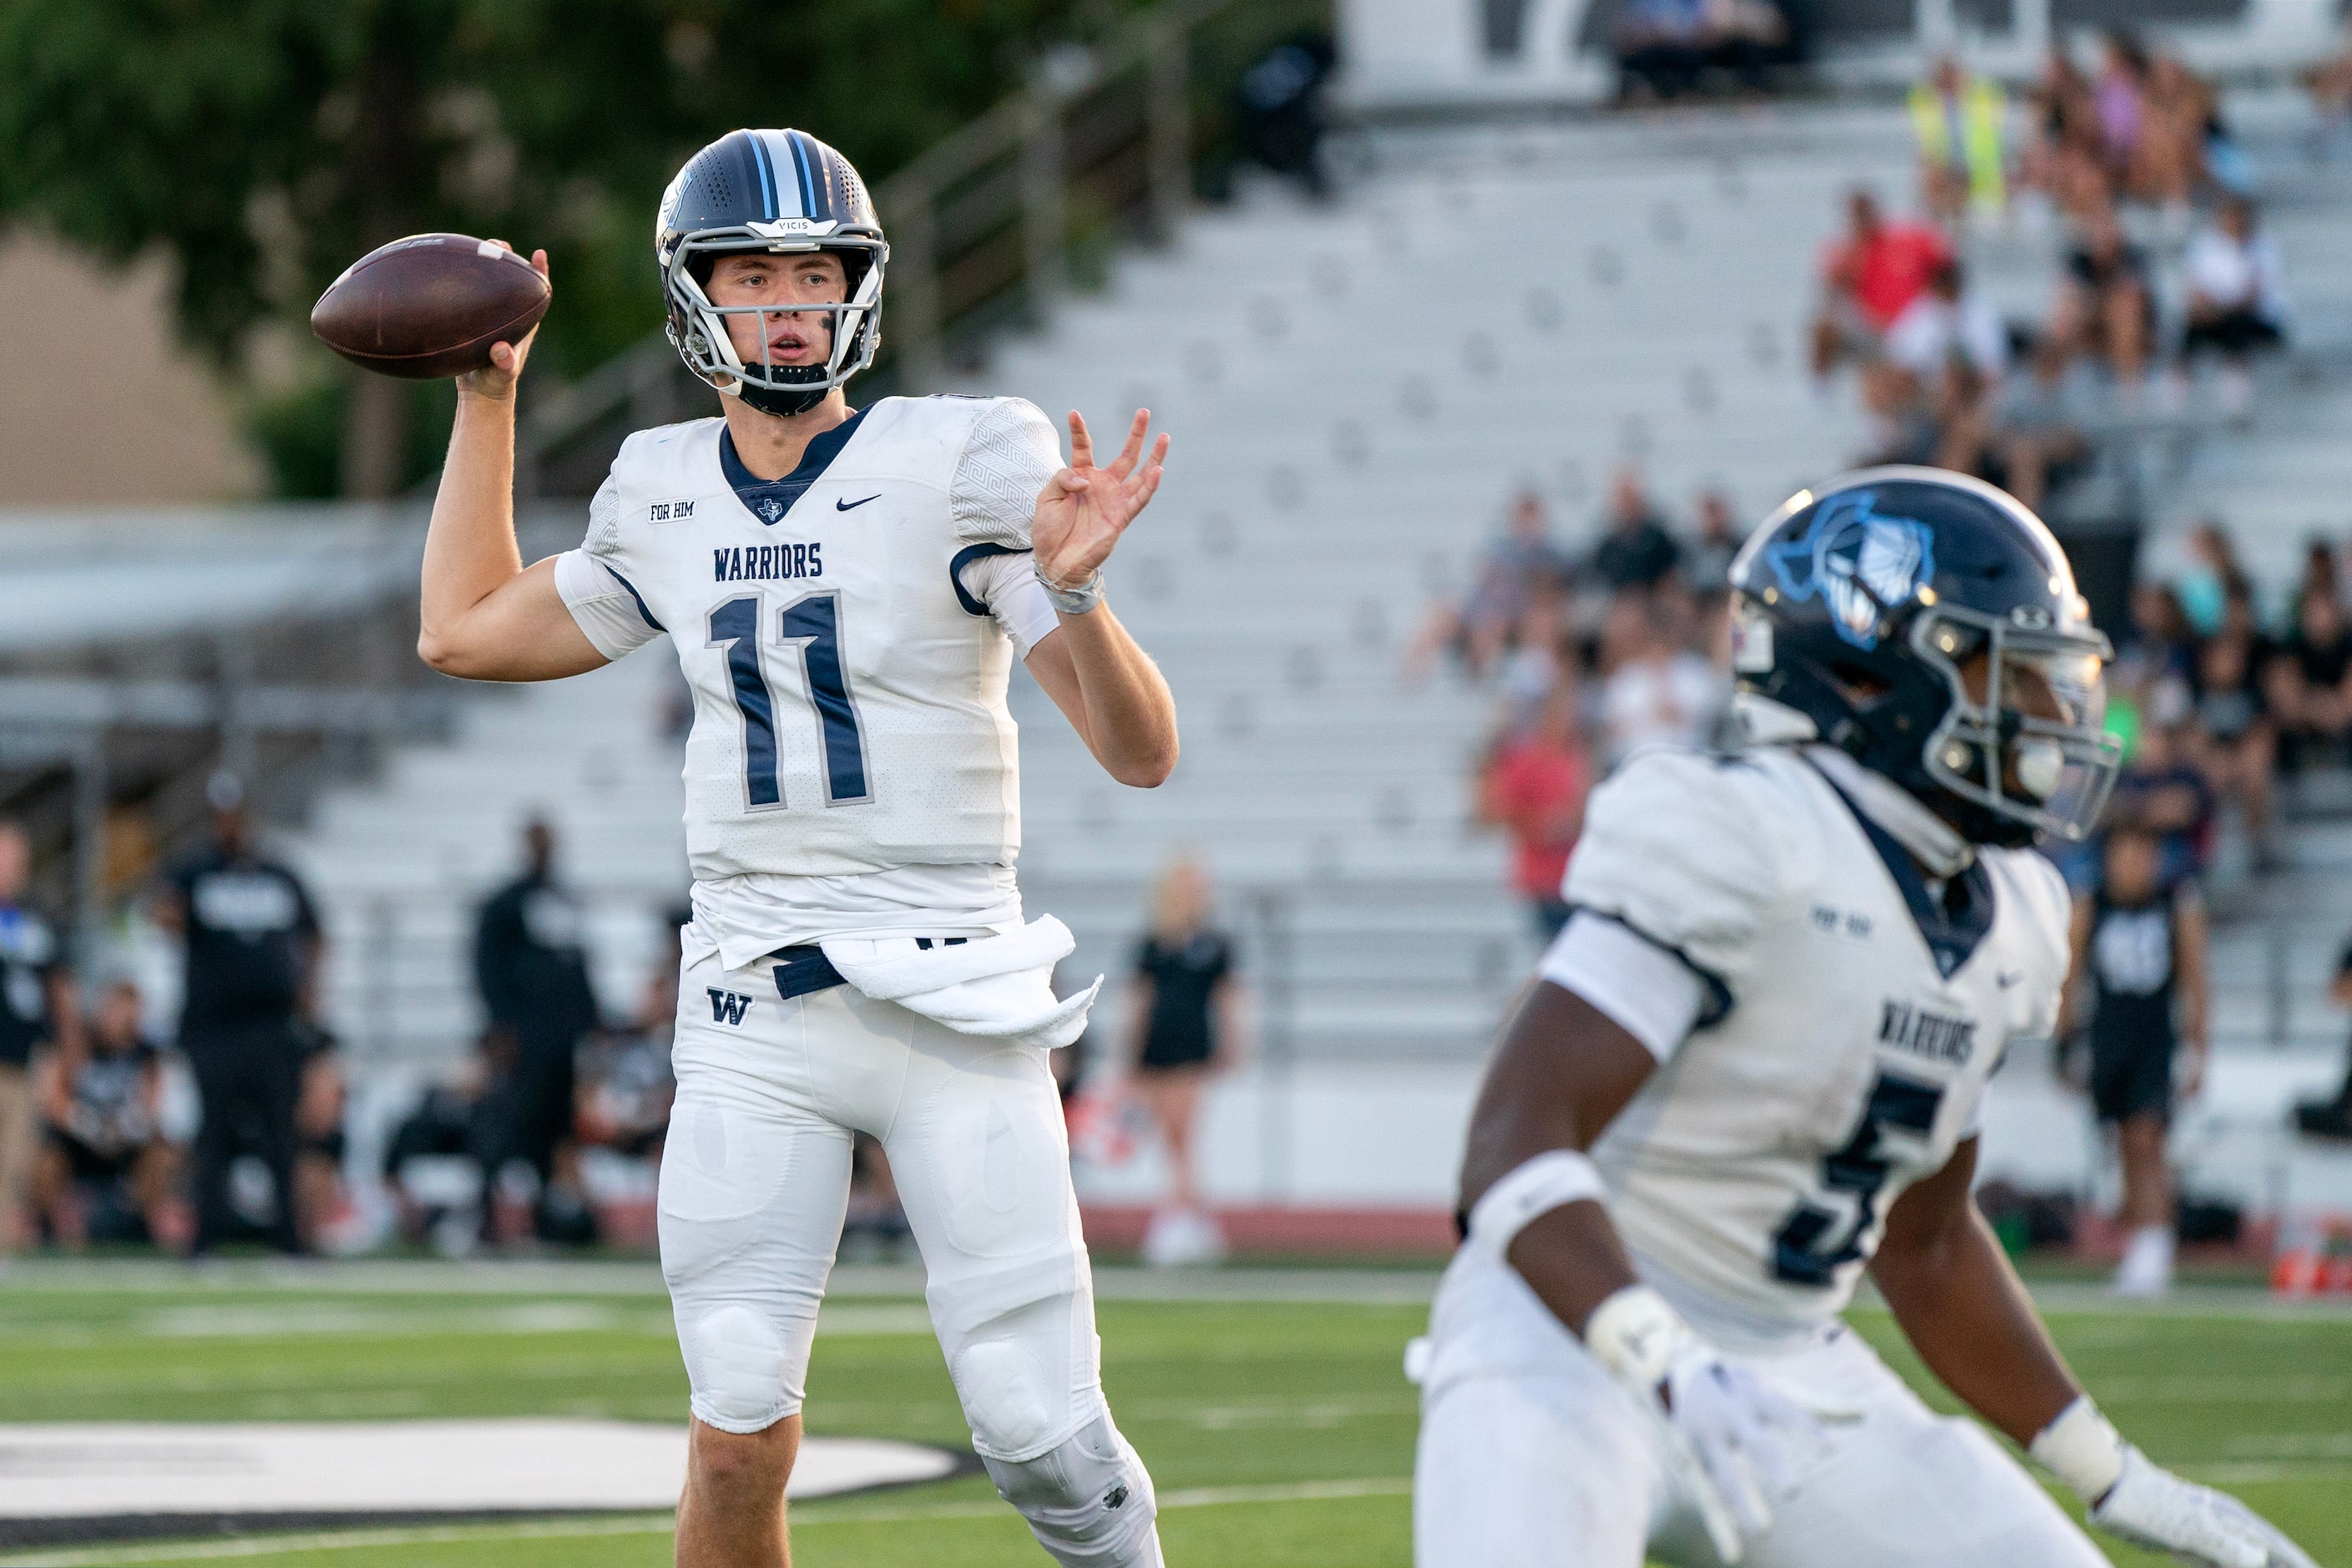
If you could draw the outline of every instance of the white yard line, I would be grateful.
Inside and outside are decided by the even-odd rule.
[[[530,1541],[667,1534],[675,1523],[669,1514],[646,1514],[608,1518],[563,1519],[512,1524],[422,1526],[271,1536],[238,1541],[143,1544],[0,1555],[0,1568],[131,1568],[134,1565],[267,1557],[304,1552],[490,1541]],[[1391,1478],[1186,1489],[1160,1494],[1160,1510],[1405,1496],[1412,1490],[1409,1478]],[[808,1504],[793,1510],[795,1531],[843,1525],[1012,1517],[1004,1504],[977,1501],[828,1512]]]
[[[659,1303],[664,1292],[657,1265],[646,1261],[495,1260],[457,1263],[419,1259],[286,1264],[257,1259],[195,1270],[168,1260],[17,1260],[7,1276],[11,1292],[89,1291],[184,1295],[209,1289],[298,1295],[446,1295],[646,1298]],[[1124,1266],[1098,1267],[1094,1270],[1095,1294],[1105,1300],[1421,1305],[1433,1299],[1439,1276],[1434,1265],[1422,1268],[1249,1268],[1156,1270]],[[2031,1287],[2035,1300],[2050,1312],[2257,1321],[2352,1320],[2352,1299],[2284,1301],[2259,1286],[2184,1286],[2164,1300],[2148,1302],[2119,1300],[2099,1283],[2047,1281]],[[919,1266],[859,1264],[835,1268],[829,1293],[834,1300],[921,1297],[925,1277]],[[1856,1305],[1864,1311],[1885,1310],[1866,1285]]]

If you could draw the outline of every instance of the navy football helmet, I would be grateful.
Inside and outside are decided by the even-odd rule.
[[[1742,688],[1808,717],[1822,739],[1910,791],[1974,843],[2021,847],[2043,835],[2078,840],[2091,830],[2120,766],[2120,744],[2104,731],[2104,664],[2113,656],[2107,639],[2092,626],[2065,554],[2042,521],[2011,496],[1972,478],[1932,468],[1886,467],[1853,473],[1793,497],[1751,535],[1732,564],[1734,668]]]
[[[864,182],[847,160],[825,143],[796,130],[739,130],[705,147],[681,168],[664,194],[655,236],[668,314],[667,335],[690,370],[713,387],[772,415],[807,413],[873,361],[879,340],[879,309],[888,247]],[[840,257],[848,279],[845,302],[793,307],[795,312],[828,315],[832,329],[830,352],[824,365],[783,365],[768,363],[763,334],[761,363],[747,364],[730,339],[727,316],[778,314],[774,307],[714,305],[704,291],[718,257],[744,250],[785,254],[826,251]]]

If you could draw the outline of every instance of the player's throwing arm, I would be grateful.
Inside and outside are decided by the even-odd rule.
[[[2080,837],[2095,819],[2120,759],[2102,723],[2104,638],[2091,627],[2064,555],[2039,518],[1990,485],[1937,469],[1878,468],[1798,495],[1754,532],[1730,570],[1743,746],[1721,752],[1643,752],[1593,795],[1562,896],[1575,910],[1507,1032],[1475,1105],[1462,1178],[1464,1238],[1409,1363],[1423,1389],[1414,1521],[1418,1568],[2099,1568],[2106,1560],[2022,1468],[1974,1423],[1937,1417],[1839,1319],[1867,1270],[1921,1359],[1961,1400],[2082,1496],[2097,1527],[2205,1568],[2315,1568],[2306,1554],[2234,1500],[2168,1473],[2123,1440],[2074,1379],[1970,1195],[1984,1083],[2013,1041],[2050,1036],[2068,964],[2069,899],[2038,839]]]

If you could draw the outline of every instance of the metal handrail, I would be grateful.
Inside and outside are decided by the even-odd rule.
[[[1236,0],[1169,0],[1129,23],[1096,52],[1083,83],[1057,82],[1040,71],[1028,86],[921,153],[877,187],[877,199],[891,244],[885,319],[887,356],[867,383],[928,392],[947,383],[952,344],[1009,320],[1003,301],[1018,297],[1013,319],[1041,325],[1068,289],[1073,255],[1097,219],[1141,214],[1144,236],[1157,244],[1171,240],[1189,210],[1195,134],[1190,55],[1204,26],[1230,14],[1253,12]],[[664,334],[656,332],[527,412],[518,454],[518,491],[530,496],[551,457],[603,423],[625,414],[633,426],[675,419],[683,374]],[[1099,188],[1108,182],[1116,205],[1104,213]],[[1139,92],[1125,87],[1139,72]]]

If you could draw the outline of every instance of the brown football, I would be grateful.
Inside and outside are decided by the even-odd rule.
[[[320,296],[310,317],[315,335],[340,354],[364,368],[397,377],[418,379],[446,378],[487,366],[495,343],[518,341],[541,320],[551,301],[550,285],[521,255],[464,235],[437,233],[409,237],[378,247],[354,263]]]

